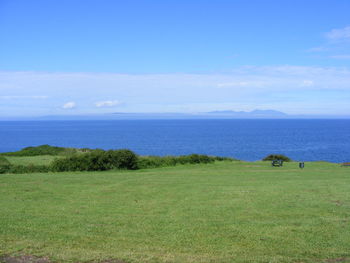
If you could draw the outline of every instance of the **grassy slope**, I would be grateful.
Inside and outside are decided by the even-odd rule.
[[[1,156],[0,157],[0,166],[3,165],[9,165],[10,163],[9,162],[5,157]]]
[[[18,165],[28,165],[32,164],[37,165],[48,165],[56,158],[64,158],[61,156],[57,156],[44,155],[40,156],[4,156],[11,164]]]
[[[344,262],[350,258],[350,170],[334,164],[320,163],[306,163],[305,170],[300,170],[294,162],[280,168],[273,168],[267,163],[220,162],[215,164],[183,166],[135,171],[70,173],[58,174],[0,175],[0,254],[33,254],[50,257],[53,261],[70,262],[116,258],[124,259],[130,262]]]

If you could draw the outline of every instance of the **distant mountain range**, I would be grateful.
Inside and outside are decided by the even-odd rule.
[[[156,119],[189,119],[220,118],[218,119],[225,118],[273,118],[284,117],[289,116],[282,112],[274,110],[255,110],[250,112],[240,111],[216,111],[196,113],[111,113],[114,118],[118,117],[119,118],[136,118],[149,119],[147,118]]]
[[[70,115],[55,115],[36,117],[0,117],[0,120],[136,120],[159,119],[340,119],[338,118],[346,119],[350,119],[350,114],[341,116],[337,115],[290,115],[280,111],[274,110],[261,110],[257,109],[252,111],[234,111],[230,110],[195,113],[128,113],[120,112],[101,114]]]
[[[273,110],[259,110],[257,109],[249,112],[241,111],[216,111],[208,112],[207,114],[214,116],[223,116],[241,118],[246,118],[244,117],[253,118],[277,118],[285,117],[289,116],[285,113],[279,111]]]

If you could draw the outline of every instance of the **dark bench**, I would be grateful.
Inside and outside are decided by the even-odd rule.
[[[279,167],[283,166],[283,160],[273,160],[271,164],[271,165],[275,167]]]

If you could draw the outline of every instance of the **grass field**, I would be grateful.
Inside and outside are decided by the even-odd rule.
[[[133,171],[88,172],[20,175],[0,175],[0,255],[33,255],[50,258],[53,262],[97,262],[109,259],[118,259],[128,262],[316,262],[350,262],[350,169],[327,163],[306,163],[305,169],[299,170],[297,163],[288,163],[283,167],[270,167],[269,163],[222,162],[208,165],[191,165]]]
[[[29,164],[38,165],[48,165],[56,158],[64,158],[61,156],[57,156],[44,155],[40,156],[4,156],[11,164],[18,165],[31,165]]]

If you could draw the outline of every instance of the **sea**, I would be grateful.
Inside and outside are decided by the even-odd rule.
[[[350,161],[350,120],[342,119],[277,119],[220,119],[202,120],[113,120],[69,121],[0,121],[0,152],[16,151],[29,146],[36,146],[44,144],[66,147],[112,149],[129,149],[141,155],[182,155],[194,153],[230,157],[248,161],[260,160],[269,154],[283,154],[297,161],[325,161],[338,163]]]

